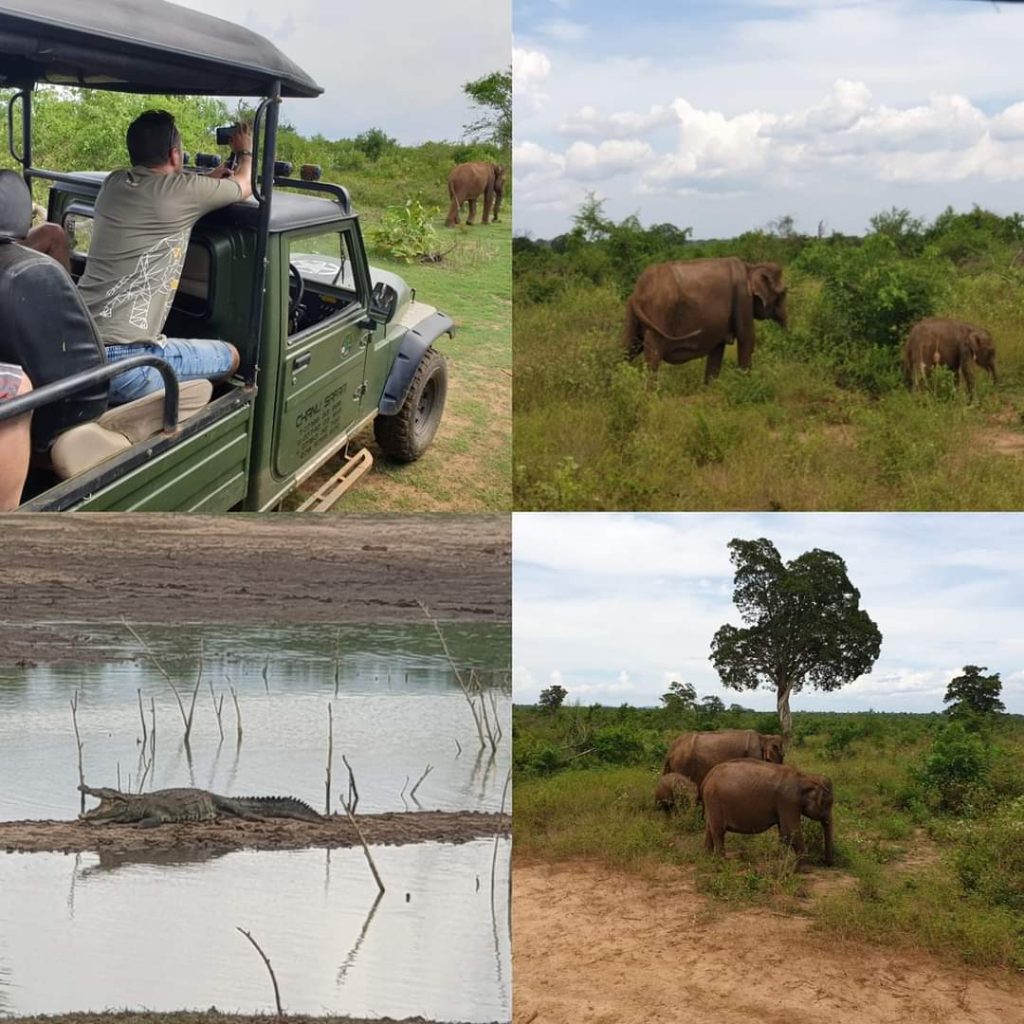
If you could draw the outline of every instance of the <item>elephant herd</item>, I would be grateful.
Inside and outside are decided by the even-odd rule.
[[[755,342],[754,320],[772,320],[787,328],[786,289],[781,266],[772,262],[749,263],[733,256],[668,262],[651,265],[641,273],[627,302],[623,343],[629,360],[643,354],[649,369],[655,374],[661,363],[678,364],[705,357],[705,382],[719,375],[727,342],[736,341],[739,368],[750,369]],[[904,345],[902,360],[904,379],[910,388],[918,387],[937,365],[948,367],[973,393],[973,367],[982,366],[996,381],[995,350],[990,334],[982,328],[948,318],[927,318],[914,325]]]
[[[784,764],[784,744],[780,735],[765,735],[752,730],[721,730],[713,732],[693,732],[680,735],[670,746],[655,792],[656,805],[667,811],[682,801],[702,805],[705,822],[705,848],[724,857],[724,837],[727,832],[746,834],[761,833],[777,825],[782,841],[792,846],[798,856],[804,855],[801,815],[822,823],[825,865],[833,863],[833,793],[831,780],[824,776],[808,774]]]
[[[473,225],[475,218],[478,199],[483,198],[482,223],[497,222],[504,189],[505,171],[501,164],[484,161],[461,163],[452,169],[448,177],[448,190],[450,205],[445,225],[451,227],[458,224],[461,207],[468,201],[469,209],[466,225]]]

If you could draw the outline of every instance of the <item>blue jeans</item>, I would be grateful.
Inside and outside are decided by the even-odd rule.
[[[166,338],[160,343],[139,343],[128,345],[105,345],[107,362],[114,362],[140,355],[158,355],[168,363],[180,381],[223,377],[229,373],[233,364],[233,348],[222,341],[199,339],[190,340]],[[143,366],[126,371],[112,378],[110,383],[109,402],[113,406],[133,401],[164,388],[162,375],[154,366]]]

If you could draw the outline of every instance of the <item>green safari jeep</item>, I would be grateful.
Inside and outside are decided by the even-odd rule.
[[[337,471],[301,508],[328,508],[373,462],[368,450],[350,451],[350,441],[372,423],[377,442],[388,458],[415,461],[432,441],[442,415],[447,387],[447,364],[433,342],[455,330],[451,318],[422,303],[400,276],[369,266],[356,212],[344,187],[318,181],[317,169],[303,168],[299,176],[273,158],[281,96],[317,96],[321,88],[268,41],[245,29],[160,0],[135,0],[130,30],[123,25],[122,4],[102,0],[69,7],[63,0],[0,0],[0,78],[16,90],[7,104],[8,144],[22,171],[0,173],[0,318],[11,326],[0,338],[0,360],[24,365],[36,388],[31,394],[0,404],[0,421],[32,410],[33,460],[22,510],[214,511],[274,509],[309,476],[340,455]],[[47,219],[63,226],[72,243],[72,277],[78,277],[87,262],[94,204],[105,175],[44,170],[32,165],[32,92],[39,81],[123,91],[261,97],[254,116],[253,198],[205,216],[194,228],[165,333],[170,337],[221,338],[237,345],[242,365],[231,381],[179,383],[162,359],[146,355],[109,365],[77,290],[57,263],[16,243],[26,230],[32,200],[23,182],[43,181],[48,189]],[[122,407],[106,407],[109,378],[135,365],[155,365],[164,376],[165,391]]]

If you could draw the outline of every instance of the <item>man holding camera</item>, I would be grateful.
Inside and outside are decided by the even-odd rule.
[[[177,289],[192,228],[205,213],[251,197],[252,136],[248,125],[237,125],[228,142],[236,158],[234,168],[221,167],[208,174],[185,173],[181,138],[170,113],[151,110],[140,115],[127,129],[127,147],[133,167],[109,174],[96,200],[92,238],[79,289],[95,321],[110,362],[152,352],[168,361],[180,380],[228,378],[239,366],[238,348],[223,340],[165,338],[161,333]],[[163,388],[162,378],[154,367],[143,367],[120,374],[110,382],[110,405],[127,403]]]

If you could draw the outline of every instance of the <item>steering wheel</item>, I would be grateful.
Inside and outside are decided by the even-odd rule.
[[[289,317],[293,318],[300,306],[304,294],[305,286],[302,276],[297,267],[290,262],[288,266],[289,280]]]

